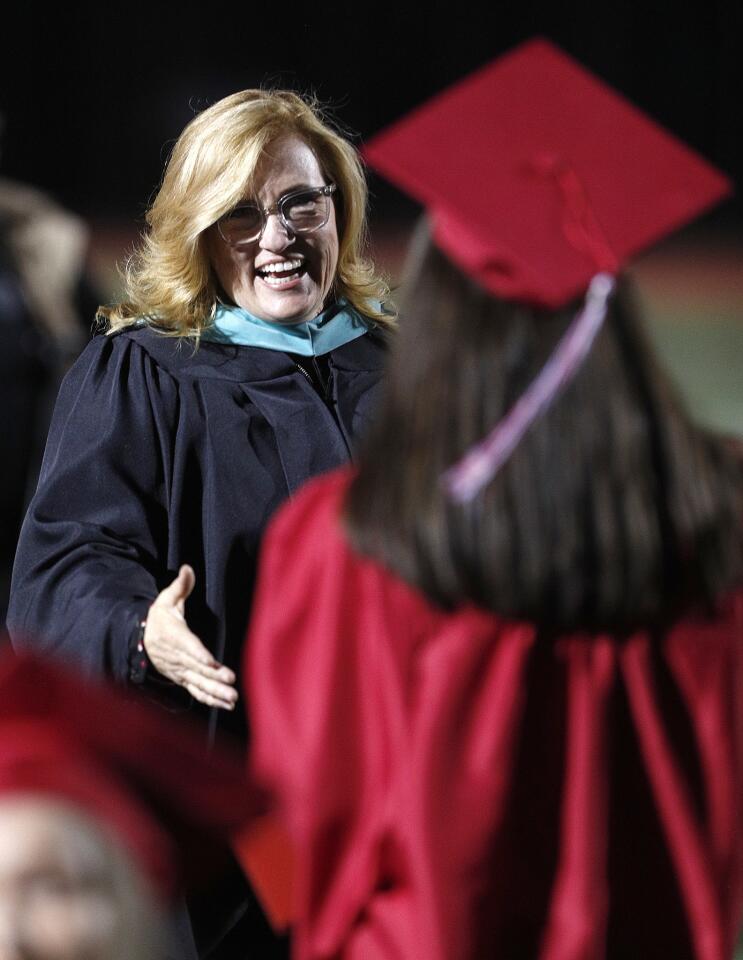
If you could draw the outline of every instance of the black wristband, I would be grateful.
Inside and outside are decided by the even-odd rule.
[[[129,659],[129,678],[130,682],[136,685],[142,685],[147,678],[150,662],[144,646],[144,634],[146,626],[146,620],[142,620],[138,623],[132,638]]]

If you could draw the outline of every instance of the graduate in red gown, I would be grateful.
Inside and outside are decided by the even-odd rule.
[[[277,516],[266,541],[246,655],[253,769],[274,794],[295,846],[295,954],[301,960],[466,960],[470,958],[553,960],[731,958],[743,907],[743,569],[740,467],[725,442],[690,421],[643,339],[623,268],[634,255],[728,194],[727,179],[546,41],[533,40],[439,96],[366,145],[368,162],[425,205],[428,220],[415,238],[382,409],[358,466],[311,483]]]

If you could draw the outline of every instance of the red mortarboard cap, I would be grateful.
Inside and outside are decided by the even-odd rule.
[[[670,233],[731,192],[731,181],[552,44],[539,38],[524,44],[440,94],[371,140],[363,150],[370,165],[428,208],[435,242],[455,262],[495,296],[557,309],[585,291],[591,278],[601,270],[613,273],[633,255]]]
[[[108,685],[97,684],[29,655],[16,657],[8,652],[0,658],[0,793],[37,793],[56,797],[86,811],[119,840],[165,895],[174,892],[176,877],[188,885],[203,880],[202,874],[226,851],[230,836],[258,810],[257,794],[247,786],[243,756],[222,749],[209,751],[196,731],[147,705],[126,700],[120,691]]]

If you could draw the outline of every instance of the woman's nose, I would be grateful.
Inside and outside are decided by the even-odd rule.
[[[295,239],[295,235],[283,222],[277,213],[271,213],[267,217],[260,243],[263,248],[278,253],[293,243]]]

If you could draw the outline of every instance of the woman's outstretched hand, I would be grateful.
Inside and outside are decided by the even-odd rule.
[[[195,573],[189,565],[182,565],[174,581],[160,593],[149,609],[142,643],[150,661],[159,673],[186,689],[197,700],[207,705],[232,711],[238,698],[233,671],[217,662],[201,641],[188,627],[185,617],[185,602],[195,586]]]

